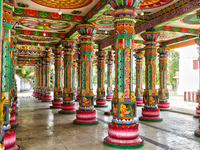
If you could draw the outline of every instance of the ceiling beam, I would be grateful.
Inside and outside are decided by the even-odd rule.
[[[33,10],[25,9],[15,8],[15,11],[13,12],[13,16],[17,18],[21,18],[36,19],[43,19],[48,20],[48,19],[56,21],[65,21],[69,23],[76,23],[78,24],[83,23],[83,16],[70,15],[66,14],[59,15],[58,13],[49,12]]]

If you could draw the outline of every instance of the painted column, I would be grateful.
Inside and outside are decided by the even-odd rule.
[[[41,90],[42,88],[42,94],[41,99],[42,101],[45,95],[45,87],[46,79],[45,81],[46,73],[46,67],[45,66],[46,62],[45,61],[47,60],[44,59],[43,58],[41,63],[43,67],[42,68],[42,77],[43,81],[42,79],[42,85]]]
[[[36,93],[36,67],[34,67],[34,88],[33,95],[31,96],[35,97]]]
[[[146,68],[145,77],[145,88],[144,92],[143,97],[144,108],[142,108],[142,116],[138,119],[142,121],[159,122],[163,120],[163,119],[159,117],[160,113],[160,111],[158,107],[157,108],[158,100],[158,95],[157,91],[155,82],[156,78],[156,62],[157,48],[157,44],[156,40],[160,37],[160,33],[155,31],[152,31],[151,29],[146,32],[142,33],[141,36],[146,42],[145,51],[145,64]]]
[[[92,58],[94,54],[94,39],[93,35],[97,33],[95,32],[99,29],[94,25],[90,24],[81,24],[77,26],[77,31],[78,29],[79,34],[81,34],[80,39],[80,45],[81,65],[81,91],[79,101],[79,108],[76,112],[76,118],[73,122],[74,124],[83,125],[92,125],[97,124],[99,123],[97,119],[96,118],[96,110],[94,110],[93,99],[94,101],[93,86],[92,80],[93,74],[93,69]]]
[[[65,39],[67,40],[62,40],[61,43],[64,48],[63,50],[64,58],[64,83],[63,100],[63,104],[61,104],[61,110],[57,113],[64,114],[74,114],[76,113],[75,108],[75,104],[73,96],[74,95],[73,86],[73,73],[74,61],[75,47],[77,42],[74,40],[69,40]]]
[[[111,50],[110,52],[109,50],[108,54],[107,65],[107,93],[106,100],[108,101],[112,101],[113,96],[112,81],[113,66],[114,61],[114,57]]]
[[[108,52],[100,50],[95,54],[98,56],[97,63],[98,61],[97,66],[97,79],[98,77],[97,84],[97,98],[95,107],[109,107],[106,104],[105,89],[105,71],[106,59],[105,61],[107,53]]]
[[[143,63],[144,49],[135,49],[135,55],[134,55],[136,59],[136,85],[135,94],[136,98],[137,106],[143,106],[143,92],[142,83],[143,67]]]
[[[110,5],[116,10],[113,12],[114,20],[114,24],[115,54],[115,86],[114,93],[112,101],[112,108],[111,113],[113,117],[111,122],[108,127],[108,136],[104,140],[104,144],[110,147],[116,147],[121,149],[134,148],[139,148],[143,146],[144,140],[139,137],[139,126],[134,119],[136,116],[136,100],[134,96],[133,87],[133,54],[135,31],[134,27],[136,22],[135,16],[136,18],[137,14],[135,10],[141,1],[126,1],[114,0],[110,0]]]
[[[197,93],[197,101],[199,104],[197,108],[196,106],[196,115],[195,113],[193,117],[198,118],[200,118],[200,36],[199,38],[195,40],[195,42],[198,46],[198,49],[197,47],[199,54],[199,59],[198,57],[199,65],[199,89]]]
[[[39,94],[38,99],[41,100],[42,100],[44,96],[43,89],[43,69],[45,66],[44,67],[42,57],[40,57],[39,62]]]
[[[0,149],[4,149],[4,131],[3,127],[4,121],[3,116],[4,118],[3,114],[4,116],[3,112],[5,99],[3,99],[2,95],[1,91],[2,93],[1,85],[0,87],[0,92],[1,96],[0,105]],[[0,31],[1,31],[2,31],[3,27],[3,1],[0,1]],[[2,51],[3,47],[2,46],[2,42],[3,34],[0,32],[0,56],[2,61]],[[0,83],[2,83],[2,62],[1,60],[0,63]]]
[[[79,101],[80,96],[79,96],[81,93],[81,79],[82,75],[81,74],[81,56],[82,55],[78,54],[77,66],[78,76],[78,84],[77,97],[77,101]]]
[[[39,62],[37,62],[36,67],[36,98],[38,98],[39,90]]]
[[[77,91],[75,86],[76,74],[76,70],[77,66],[76,61],[74,61],[73,68],[73,73],[72,78],[73,76],[72,82],[73,80],[72,84],[73,82],[72,88],[73,86],[73,91],[74,95],[73,93],[73,99],[76,100],[77,95]]]
[[[45,62],[44,66],[45,68],[45,79],[42,80],[45,80],[45,87],[44,94],[42,102],[51,102],[52,100],[51,101],[52,97],[50,91],[50,76],[51,68],[51,64],[53,60],[53,57],[51,56],[52,52],[50,48],[47,50],[46,51],[46,57],[43,58]]]
[[[3,22],[3,30],[1,30],[3,34],[2,49],[2,59],[2,72],[1,91],[1,101],[4,101],[2,105],[1,103],[1,108],[3,107],[4,112],[5,110],[5,114],[3,114],[4,120],[4,132],[5,130],[4,139],[4,148],[7,149],[14,149],[18,150],[21,148],[15,144],[16,140],[16,130],[14,129],[10,129],[10,112],[11,100],[10,81],[11,83],[10,76],[10,65],[11,65],[10,61],[10,57],[9,52],[10,54],[11,30],[12,29],[14,22],[12,16],[14,9],[14,7],[15,1],[9,0],[11,1],[3,1],[3,20],[2,18],[0,19],[4,21]],[[2,6],[1,9],[2,11]]]
[[[55,79],[54,94],[54,100],[52,101],[52,105],[54,105],[49,107],[52,108],[57,109],[61,108],[61,105],[63,101],[62,90],[62,80],[61,82],[62,77],[62,73],[61,71],[63,67],[62,64],[63,58],[62,49],[60,48],[56,48],[54,49],[53,50],[53,51],[55,58],[54,57],[55,63]]]
[[[161,112],[162,111],[168,111],[170,106],[170,103],[168,101],[169,97],[169,93],[167,87],[167,59],[168,55],[167,54],[170,49],[165,46],[163,46],[161,45],[159,49],[157,51],[159,54],[159,80],[160,78],[159,83],[159,93],[158,91],[159,97],[159,101],[158,106]]]

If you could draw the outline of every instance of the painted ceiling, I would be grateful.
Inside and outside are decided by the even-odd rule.
[[[65,38],[75,39],[77,42],[80,35],[76,31],[76,25],[87,22],[95,25],[99,27],[99,30],[94,37],[96,42],[101,44],[103,49],[113,44],[114,38],[113,39],[114,30],[114,26],[112,14],[113,10],[108,3],[109,0],[16,0],[15,9],[13,15],[15,20],[19,22],[19,24],[15,29],[18,40],[17,44],[18,46],[18,55],[43,56],[45,52],[41,52],[37,49],[40,47],[53,47]],[[191,5],[189,1],[179,0],[143,0],[143,1],[136,10],[138,14],[136,18],[137,22],[135,26],[136,34],[134,48],[140,48],[144,47],[143,39],[140,37],[140,33],[153,26],[157,31],[161,32],[161,36],[159,39],[159,43],[172,44],[186,41],[197,38],[200,33],[200,19],[197,18],[196,11],[200,9],[198,0],[191,0]],[[61,16],[57,13],[61,11]],[[142,17],[141,12],[145,12]]]

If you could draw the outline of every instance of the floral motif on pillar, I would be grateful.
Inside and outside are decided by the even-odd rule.
[[[160,33],[155,31],[151,31],[151,30],[141,34],[141,37],[146,41],[145,52],[145,87],[143,97],[144,108],[142,108],[142,116],[138,119],[142,121],[159,122],[163,120],[163,119],[159,117],[160,113],[160,111],[158,107],[157,108],[158,100],[158,94],[155,83],[156,75],[156,62],[157,48],[157,44],[156,40],[160,37]]]
[[[66,40],[62,40],[61,43],[64,48],[63,50],[64,58],[64,83],[63,100],[63,104],[61,104],[61,109],[63,109],[58,112],[61,114],[74,114],[76,113],[75,108],[74,96],[73,85],[73,78],[74,74],[73,73],[74,61],[75,47],[77,42],[75,40],[71,40],[65,39]]]
[[[109,51],[107,57],[107,94],[106,99],[107,101],[111,101],[113,97],[112,81],[113,66],[114,60],[113,52],[111,51]]]
[[[135,94],[136,98],[137,106],[143,106],[143,92],[142,83],[143,67],[143,63],[144,49],[135,49],[135,55],[134,55],[136,59],[136,85]]]
[[[96,118],[96,110],[94,110],[93,101],[94,100],[93,87],[92,78],[93,74],[92,70],[93,70],[92,58],[94,54],[94,35],[98,29],[95,25],[87,24],[82,24],[77,26],[77,31],[78,29],[79,34],[81,34],[80,39],[80,45],[81,65],[81,89],[79,97],[79,108],[76,112],[76,118],[73,122],[74,124],[85,125],[89,125],[98,124],[98,120]]]
[[[158,106],[161,112],[162,111],[168,111],[170,106],[170,103],[168,101],[169,97],[169,93],[167,87],[167,59],[168,55],[167,54],[170,49],[165,46],[164,46],[160,45],[162,46],[156,51],[159,53],[159,80],[160,78],[159,83],[159,91],[158,93],[159,97],[159,101]]]
[[[46,57],[43,58],[45,63],[44,62],[45,72],[45,78],[42,80],[45,80],[45,84],[43,83],[45,85],[44,94],[42,101],[43,102],[51,102],[52,100],[51,101],[52,97],[50,91],[50,76],[51,68],[51,64],[53,60],[52,54],[52,50],[49,48],[50,49],[46,50]]]
[[[112,108],[111,113],[113,117],[111,122],[108,127],[108,136],[104,140],[104,144],[111,147],[117,147],[123,149],[132,148],[139,148],[143,146],[144,140],[139,137],[139,126],[134,119],[136,116],[136,100],[134,96],[133,87],[133,53],[135,32],[135,28],[136,18],[137,14],[135,10],[141,1],[126,1],[114,0],[110,0],[110,5],[115,9],[113,13],[114,18],[114,24],[115,54],[115,86],[114,93],[112,101]]]
[[[98,77],[97,84],[97,98],[95,107],[109,107],[106,104],[105,89],[105,71],[106,59],[107,51],[100,50],[95,54],[98,56],[97,63],[97,79]]]
[[[51,108],[57,109],[61,108],[61,105],[63,101],[62,90],[62,74],[63,64],[62,66],[63,58],[62,49],[60,48],[57,48],[53,49],[53,51],[55,58],[54,57],[55,63],[55,79],[54,94],[54,100],[52,102],[52,106],[49,107]]]

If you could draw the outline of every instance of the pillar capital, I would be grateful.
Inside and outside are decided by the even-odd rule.
[[[55,48],[51,50],[53,51],[52,52],[56,55],[62,55],[62,48]]]
[[[163,54],[167,54],[170,49],[171,48],[169,48],[166,46],[162,46],[158,48],[157,51],[160,55]]]
[[[97,51],[96,54],[98,57],[98,59],[105,59],[108,52],[107,51],[99,50],[101,51]]]
[[[134,49],[135,53],[135,55],[134,55],[136,59],[142,59],[144,55],[145,51],[143,47],[142,49]]]
[[[143,33],[142,32],[141,36],[147,43],[145,44],[148,44],[148,41],[158,41],[156,40],[160,37],[160,33],[156,31],[147,31]]]
[[[61,41],[61,45],[65,48],[69,49],[67,50],[73,49],[74,50],[77,43],[77,41],[75,40],[65,39]],[[65,50],[65,49],[64,48],[64,50]]]
[[[125,8],[123,7],[127,8],[131,8],[136,9],[138,6],[142,1],[143,0],[124,0],[123,2],[120,0],[110,0],[109,3],[114,9]]]
[[[96,33],[98,29],[98,27],[92,24],[79,24],[77,27],[77,32],[78,30],[79,34],[84,35],[92,35],[96,34]]]

